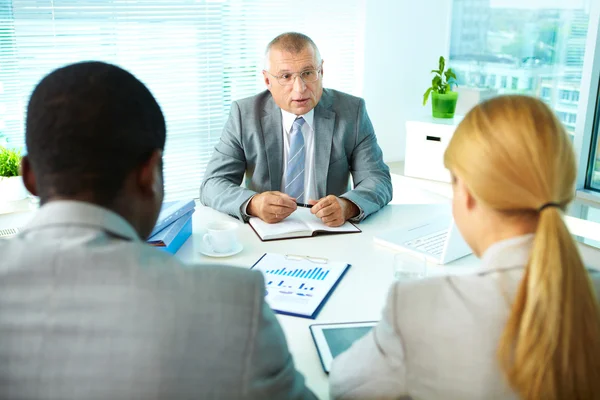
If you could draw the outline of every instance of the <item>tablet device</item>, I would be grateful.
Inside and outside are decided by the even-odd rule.
[[[311,333],[317,349],[324,371],[329,373],[333,359],[346,350],[356,341],[368,333],[377,323],[377,321],[370,321],[368,322],[336,323],[324,324],[314,324],[310,326]]]

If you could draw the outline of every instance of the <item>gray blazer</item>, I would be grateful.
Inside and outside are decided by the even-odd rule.
[[[200,191],[200,199],[203,204],[244,220],[239,208],[254,194],[272,190],[280,191],[283,166],[282,110],[276,105],[268,90],[252,97],[233,102],[227,123],[206,170]],[[314,110],[315,152],[317,197],[321,198],[331,194],[347,198],[359,206],[364,212],[363,218],[377,211],[392,199],[392,187],[389,169],[383,161],[382,153],[366,110],[364,100],[335,90],[324,89],[322,97]],[[351,174],[355,189],[350,190],[349,182]],[[240,187],[245,175],[245,187]]]
[[[510,305],[522,278],[533,242],[533,235],[528,235],[495,244],[484,254],[480,271],[471,275],[442,276],[414,282],[396,282],[390,290],[381,322],[371,332],[334,360],[330,376],[331,394],[333,399],[445,399],[449,400],[512,399],[517,398],[505,381],[496,354],[498,344],[510,311]],[[600,274],[594,271],[591,275],[596,291],[600,293]]]
[[[263,279],[260,273],[233,267],[215,266],[186,267],[172,257],[141,242],[132,227],[118,215],[101,208],[79,202],[54,202],[43,206],[23,232],[9,241],[0,241],[0,399],[170,399],[314,399],[313,395],[305,386],[303,377],[295,370],[282,330],[270,308],[265,304]]]

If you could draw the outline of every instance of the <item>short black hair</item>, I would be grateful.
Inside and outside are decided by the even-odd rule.
[[[166,124],[161,108],[147,87],[132,74],[117,66],[98,61],[90,61],[68,65],[52,72],[44,78],[33,91],[27,108],[26,131],[26,141],[28,157],[36,177],[36,188],[42,201],[50,196],[73,197],[84,194],[91,197],[95,203],[107,206],[111,204],[121,189],[128,174],[136,167],[148,159],[154,151],[164,149],[166,138]]]

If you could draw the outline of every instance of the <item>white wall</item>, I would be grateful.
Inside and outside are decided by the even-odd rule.
[[[366,18],[364,51],[365,55],[363,96],[366,102],[367,109],[375,128],[379,143],[383,150],[385,161],[390,162],[404,160],[405,144],[405,123],[408,119],[424,115],[430,115],[431,111],[430,99],[426,107],[422,107],[422,96],[432,79],[431,70],[436,69],[440,54],[447,58],[449,50],[452,0],[366,0]]]

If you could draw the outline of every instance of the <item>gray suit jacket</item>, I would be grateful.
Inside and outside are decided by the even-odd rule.
[[[352,201],[364,211],[363,218],[385,206],[392,199],[392,187],[389,169],[385,164],[363,99],[329,89],[324,89],[322,97],[314,110],[315,152],[317,197],[321,198],[331,194],[344,197]],[[266,91],[255,96],[233,102],[228,120],[205,173],[200,192],[200,199],[203,204],[244,220],[239,208],[254,194],[272,190],[280,190],[283,166],[282,116],[270,93]],[[350,173],[354,184],[354,190],[349,189]],[[240,187],[245,174],[245,187]]]
[[[435,277],[415,282],[396,282],[390,290],[381,322],[368,334],[334,360],[330,376],[331,394],[333,399],[445,399],[449,400],[512,399],[518,398],[507,384],[497,361],[497,347],[510,311],[510,306],[521,281],[533,242],[533,235],[528,235],[495,244],[483,255],[481,271],[468,275]],[[594,271],[591,276],[597,295],[600,291],[600,274]]]
[[[43,206],[23,232],[15,238],[0,243],[0,399],[314,399],[313,395],[305,386],[303,377],[295,370],[282,330],[270,308],[265,304],[263,279],[260,273],[233,267],[215,266],[186,267],[172,257],[141,242],[132,227],[118,215],[101,208],[79,202],[54,202]]]

